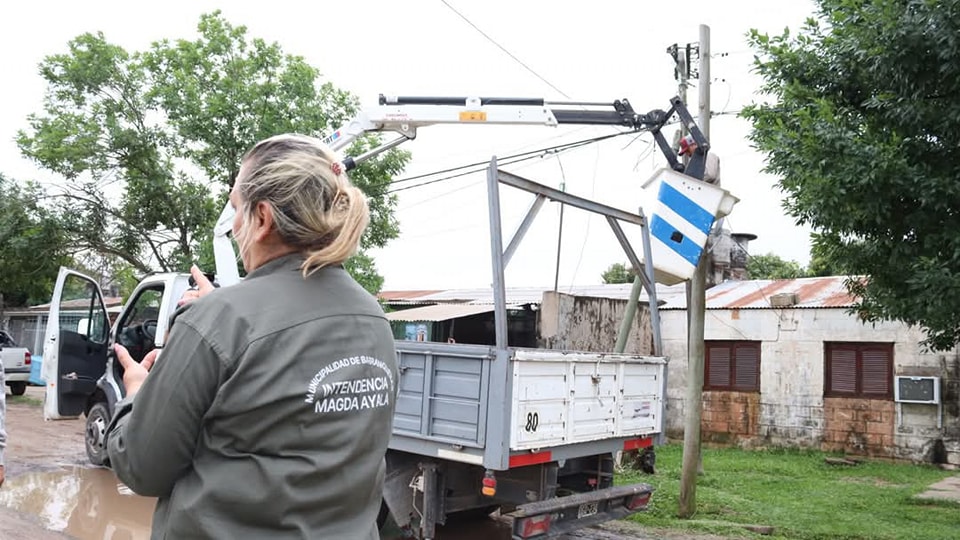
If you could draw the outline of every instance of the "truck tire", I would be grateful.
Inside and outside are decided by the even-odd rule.
[[[27,386],[27,383],[24,381],[9,382],[8,385],[10,387],[12,395],[17,396],[21,396],[25,394]]]
[[[92,464],[99,466],[104,466],[107,458],[105,443],[106,430],[110,420],[110,414],[106,402],[98,402],[91,407],[86,416],[85,437],[85,447],[87,455]]]

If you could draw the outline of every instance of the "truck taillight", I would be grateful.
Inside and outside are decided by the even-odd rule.
[[[549,530],[551,524],[552,514],[545,514],[521,519],[519,525],[516,529],[519,533],[519,536],[524,539],[546,534]]]
[[[495,477],[493,471],[487,470],[482,481],[482,487],[481,492],[484,496],[493,497],[496,493],[497,482]]]
[[[30,365],[31,363],[31,353],[28,351],[24,353],[24,365]]]
[[[643,493],[637,494],[627,497],[624,505],[627,509],[632,511],[645,508],[649,502],[652,493],[647,493]]]

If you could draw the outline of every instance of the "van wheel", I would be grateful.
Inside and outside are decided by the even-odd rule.
[[[9,382],[8,385],[10,387],[12,395],[17,396],[21,396],[25,394],[27,386],[27,383],[24,381]]]
[[[88,413],[86,418],[85,439],[85,446],[87,455],[92,464],[103,467],[107,459],[107,455],[105,443],[106,430],[110,420],[110,414],[106,403],[102,402],[98,402],[92,406]]]

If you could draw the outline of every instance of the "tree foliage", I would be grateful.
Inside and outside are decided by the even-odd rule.
[[[928,344],[937,349],[953,347],[960,337],[960,202],[960,22],[960,0],[902,2],[890,0],[818,0],[818,19],[809,19],[800,32],[771,36],[753,32],[749,38],[757,54],[756,69],[762,77],[769,103],[748,107],[743,114],[753,122],[752,140],[767,157],[767,170],[781,177],[779,185],[786,194],[785,209],[801,224],[808,224],[818,233],[816,243],[823,260],[839,264],[846,273],[869,278],[848,280],[849,288],[862,299],[856,311],[866,320],[900,320],[923,327],[928,333]]]
[[[69,264],[68,241],[58,217],[39,203],[42,195],[36,186],[20,184],[0,174],[0,249],[0,294],[3,306],[25,306],[49,301],[59,266]]]
[[[614,263],[601,274],[602,281],[606,284],[614,284],[633,283],[636,276],[636,273],[632,266],[620,263]]]
[[[291,132],[321,135],[357,111],[357,99],[322,79],[319,70],[297,56],[285,54],[279,45],[248,36],[245,26],[233,26],[217,12],[201,16],[196,40],[157,41],[147,51],[131,52],[108,42],[103,33],[83,34],[69,42],[67,52],[46,57],[39,68],[48,85],[42,111],[29,116],[29,129],[21,130],[17,141],[23,153],[41,166],[63,176],[67,181],[58,198],[67,231],[79,247],[120,259],[142,272],[153,270],[186,270],[192,261],[211,268],[210,231],[237,174],[242,154],[259,139],[280,133]],[[371,225],[362,242],[363,249],[382,246],[399,233],[393,214],[396,198],[386,192],[391,177],[402,170],[410,156],[407,152],[392,149],[351,173],[351,180],[370,197]],[[352,153],[377,145],[376,136],[358,140]],[[377,274],[371,260],[353,265]]]
[[[751,255],[747,262],[747,273],[750,279],[792,279],[806,276],[806,271],[800,264],[795,261],[783,259],[775,254],[770,253],[758,255]]]

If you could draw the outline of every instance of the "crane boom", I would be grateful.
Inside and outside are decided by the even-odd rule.
[[[419,127],[442,124],[529,125],[556,126],[563,124],[625,127],[629,131],[658,128],[666,121],[667,113],[659,109],[643,115],[636,113],[627,99],[607,103],[585,102],[552,102],[534,98],[463,97],[387,96],[381,94],[378,106],[365,109],[341,127],[322,138],[323,142],[335,151],[342,151],[362,135],[369,132],[395,132],[398,138],[360,156],[346,157],[344,163],[346,170],[350,170],[362,161],[415,137]]]
[[[358,156],[345,156],[342,161],[345,170],[349,171],[364,161],[416,137],[418,128],[427,126],[445,124],[502,125],[537,125],[554,127],[562,124],[624,127],[627,132],[646,131],[651,132],[671,167],[696,178],[702,178],[709,143],[679,97],[672,97],[668,111],[656,109],[644,114],[637,113],[626,98],[609,102],[554,102],[536,98],[482,97],[386,96],[381,93],[377,106],[362,110],[344,125],[322,138],[323,143],[339,154],[365,133],[394,132],[398,137]],[[236,257],[229,237],[235,212],[229,201],[223,209],[214,228],[214,252],[219,283],[226,286],[240,280],[236,267]],[[698,149],[685,169],[660,131],[676,113],[698,143]]]

